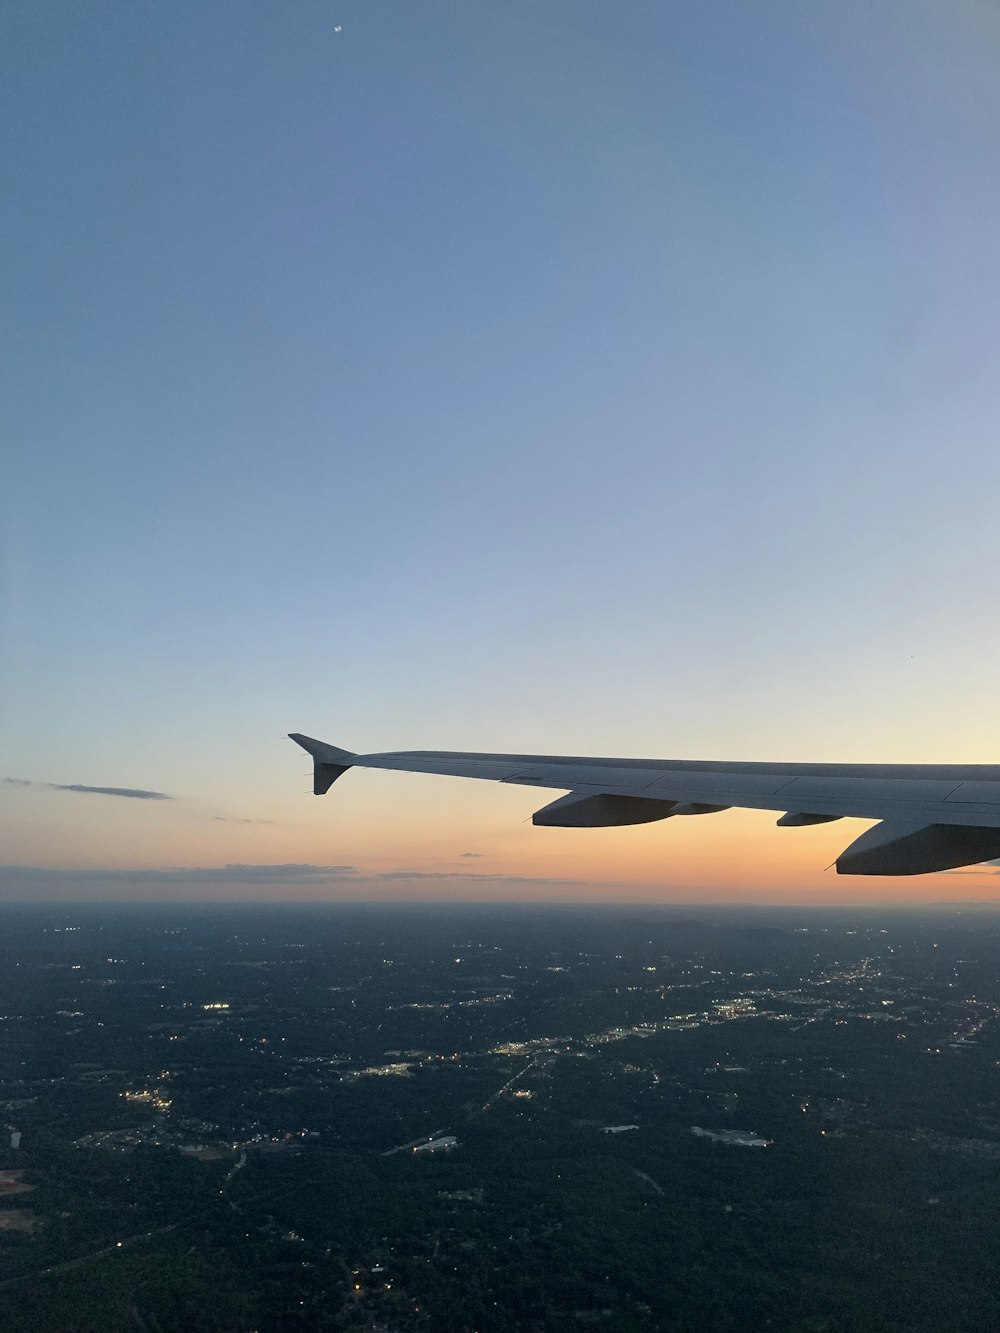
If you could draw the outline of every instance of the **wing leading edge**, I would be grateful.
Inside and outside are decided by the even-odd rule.
[[[351,766],[480,779],[568,792],[536,812],[532,822],[543,827],[603,827],[646,823],[668,818],[711,813],[734,807],[783,812],[777,824],[784,827],[825,823],[844,817],[881,821],[851,844],[835,862],[839,874],[912,875],[969,865],[1000,856],[1000,765],[831,765],[629,759],[438,751],[414,751],[356,754],[294,732],[290,735],[314,760],[314,793],[323,794]]]

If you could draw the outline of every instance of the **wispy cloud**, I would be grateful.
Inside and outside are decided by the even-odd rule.
[[[461,859],[481,858],[484,854],[474,851],[467,851],[461,854]]]
[[[275,820],[262,818],[247,818],[224,816],[213,816],[213,822],[221,822],[234,823],[248,825],[272,825],[276,823]]]
[[[165,801],[176,799],[165,793],[144,789],[76,784],[62,784],[5,777],[3,783],[20,787],[35,787],[49,790],[82,794],[109,796],[148,801]]]

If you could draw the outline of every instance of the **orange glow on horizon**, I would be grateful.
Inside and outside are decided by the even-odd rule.
[[[867,823],[849,819],[811,828],[778,829],[773,813],[737,810],[632,827],[576,830],[533,827],[529,815],[543,803],[539,792],[512,786],[400,774],[358,772],[320,799],[275,780],[251,801],[221,789],[212,799],[147,802],[67,795],[14,787],[6,794],[12,814],[5,861],[30,870],[4,884],[6,898],[279,901],[559,901],[813,903],[1000,902],[1000,871],[988,865],[941,874],[898,878],[839,876],[829,868],[840,852],[862,833]],[[224,867],[239,867],[229,878]]]

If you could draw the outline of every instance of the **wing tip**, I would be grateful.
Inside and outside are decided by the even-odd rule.
[[[336,780],[353,765],[356,754],[300,733],[288,733],[288,737],[310,754],[314,762],[314,779],[313,794],[324,795]]]

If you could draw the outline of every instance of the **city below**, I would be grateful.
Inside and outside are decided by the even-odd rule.
[[[1000,1328],[1000,914],[988,908],[843,909],[448,906],[147,907],[4,907],[0,924],[0,1330],[25,1330],[417,1330],[499,1333],[503,1330],[828,1330],[832,1333],[972,1333]]]

